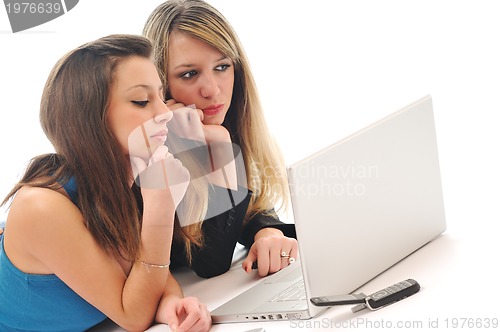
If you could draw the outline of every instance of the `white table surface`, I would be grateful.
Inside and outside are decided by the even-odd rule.
[[[412,278],[420,283],[421,289],[417,294],[377,311],[364,310],[353,314],[348,306],[331,308],[314,319],[299,321],[247,322],[243,323],[214,325],[211,331],[247,331],[261,327],[266,331],[340,329],[372,330],[405,328],[405,330],[432,331],[447,329],[454,330],[486,331],[499,330],[485,327],[494,320],[500,320],[500,310],[497,301],[500,297],[498,283],[500,276],[497,265],[499,251],[498,236],[492,232],[482,232],[471,227],[460,232],[447,231],[436,239],[418,250],[364,285],[358,290],[368,294],[405,279]],[[226,274],[210,279],[202,279],[187,270],[175,273],[186,295],[196,296],[208,306],[210,311],[240,292],[260,281],[255,273],[247,274],[242,270],[240,264],[236,263]],[[93,330],[100,331],[124,331],[108,321]],[[160,324],[150,328],[148,331],[170,331],[169,326]]]

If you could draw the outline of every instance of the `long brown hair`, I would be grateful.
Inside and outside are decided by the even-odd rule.
[[[275,141],[269,132],[249,63],[239,39],[230,24],[220,12],[203,0],[169,0],[157,7],[150,15],[143,30],[143,34],[153,42],[153,58],[159,71],[163,76],[168,98],[168,83],[166,79],[168,56],[169,39],[172,32],[177,31],[198,39],[215,48],[233,61],[235,75],[232,101],[223,125],[227,128],[231,135],[233,143],[237,144],[241,149],[244,160],[248,187],[253,194],[245,219],[247,221],[257,213],[267,213],[275,207],[286,208],[288,204],[288,193],[284,163],[282,155]],[[186,244],[187,251],[192,240],[197,238],[195,232],[200,232],[201,225],[197,224],[180,235]],[[206,211],[206,206],[199,209]],[[198,193],[199,198],[204,193]]]
[[[77,191],[77,205],[81,212],[86,226],[100,245],[112,255],[132,260],[138,256],[140,247],[140,223],[141,213],[137,203],[139,192],[137,187],[130,188],[129,161],[120,148],[107,123],[108,99],[115,69],[122,60],[131,56],[150,57],[152,49],[150,42],[142,36],[124,35],[111,35],[83,45],[69,52],[56,63],[49,75],[41,98],[40,119],[43,130],[55,149],[56,153],[43,155],[33,158],[21,179],[3,201],[2,205],[11,199],[21,187],[30,186],[58,189],[72,178],[76,181]]]

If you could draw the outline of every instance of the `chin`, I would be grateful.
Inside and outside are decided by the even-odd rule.
[[[203,119],[205,120],[201,122],[205,125],[222,125],[223,121],[223,119],[211,118],[213,119]]]

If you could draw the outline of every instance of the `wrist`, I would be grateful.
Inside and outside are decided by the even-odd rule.
[[[267,227],[260,230],[256,233],[254,237],[254,241],[256,241],[261,238],[269,237],[273,236],[280,237],[284,237],[284,233],[280,230],[275,228],[269,227]]]
[[[229,132],[224,126],[220,125],[204,125],[203,127],[203,131],[205,138],[206,142],[210,143],[221,142],[231,143],[232,142],[230,133]]]
[[[172,303],[172,301],[177,301],[182,298],[182,297],[176,294],[164,294],[160,300],[155,317],[155,321],[158,323],[165,324],[169,324],[170,312],[175,309],[175,304]]]

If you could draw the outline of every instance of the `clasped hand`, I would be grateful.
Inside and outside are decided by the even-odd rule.
[[[287,237],[279,230],[274,228],[268,227],[260,230],[255,236],[255,240],[249,251],[248,255],[241,265],[246,272],[252,271],[252,267],[256,262],[259,276],[263,277],[269,274],[274,273],[286,267],[295,261],[298,256],[298,244],[296,239]]]
[[[152,118],[134,130],[129,137],[129,153],[133,178],[136,179],[137,183],[141,188],[143,196],[151,192],[151,196],[157,194],[158,190],[168,189],[174,208],[178,206],[186,191],[190,180],[190,175],[188,171],[179,160],[175,158],[169,151],[168,147],[163,144],[166,138],[167,130],[164,123],[159,127]]]
[[[203,123],[204,115],[200,109],[196,109],[194,105],[187,106],[182,103],[179,103],[172,99],[169,99],[166,104],[173,113],[173,119],[168,124],[169,129],[175,133],[180,137],[193,140],[204,143],[221,142],[231,142],[230,136],[228,131],[223,125],[208,125]]]

